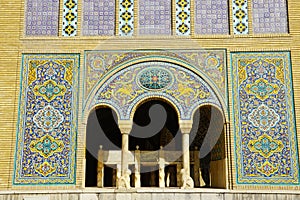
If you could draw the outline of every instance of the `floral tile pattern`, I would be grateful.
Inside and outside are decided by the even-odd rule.
[[[23,54],[22,73],[19,108],[19,113],[15,162],[14,178],[13,183],[16,185],[41,184],[75,184],[75,156],[77,129],[78,89],[79,54]]]

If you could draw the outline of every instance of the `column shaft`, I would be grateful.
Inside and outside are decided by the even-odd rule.
[[[129,135],[125,133],[123,133],[122,136],[122,153],[121,157],[122,171],[122,175],[126,175],[125,174],[128,168],[128,147],[129,139]]]

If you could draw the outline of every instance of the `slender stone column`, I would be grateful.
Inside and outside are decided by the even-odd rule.
[[[122,135],[122,145],[121,164],[121,177],[118,184],[119,188],[130,188],[130,177],[131,172],[128,167],[128,160],[129,148],[128,150],[129,142],[129,134],[132,128],[132,121],[126,120],[120,120],[118,124]]]
[[[97,187],[102,187],[100,188],[104,187],[104,168],[103,157],[103,153],[104,153],[102,148],[103,148],[101,144],[100,147],[98,151],[98,159],[97,174]]]
[[[183,160],[183,169],[181,170],[182,182],[182,188],[193,188],[194,186],[194,182],[192,178],[190,176],[190,162],[189,143],[189,134],[191,130],[192,126],[192,121],[188,120],[180,120],[179,124],[181,132],[182,132],[182,150],[183,156],[182,154]]]
[[[199,155],[199,151],[197,147],[195,147],[194,154],[194,182],[196,187],[199,187],[200,186],[200,182],[199,179],[200,181],[199,172],[200,164]]]
[[[141,187],[140,172],[140,153],[139,146],[136,146],[135,155],[135,188],[137,188]]]
[[[164,188],[165,186],[165,161],[163,148],[161,145],[159,153],[159,186],[160,188]]]

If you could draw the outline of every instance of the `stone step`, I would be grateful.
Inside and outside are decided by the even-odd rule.
[[[88,188],[90,189],[78,190],[63,190],[17,191],[0,191],[0,200],[74,200],[266,200],[279,200],[283,199],[296,200],[300,199],[300,191],[246,191],[217,189],[204,189],[200,188],[184,190],[176,188],[144,188],[124,190],[119,190],[112,188],[98,189],[100,188]]]

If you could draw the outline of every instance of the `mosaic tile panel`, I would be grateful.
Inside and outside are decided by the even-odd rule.
[[[120,6],[119,13],[119,35],[122,36],[132,36],[134,31],[134,0],[119,0],[119,8]]]
[[[57,36],[58,34],[59,11],[59,0],[26,0],[25,17],[26,20],[25,35],[32,36]]]
[[[211,50],[207,49],[206,50],[200,49],[202,50],[180,50],[158,51],[147,50],[131,51],[85,51],[85,62],[84,93],[84,105],[89,97],[94,91],[97,85],[107,73],[133,60],[140,60],[140,62],[145,62],[145,57],[157,60],[167,58],[184,63],[188,63],[201,73],[206,80],[209,80],[214,87],[214,91],[218,92],[225,103],[227,104],[227,94],[226,90],[227,86],[226,51],[221,49],[219,50],[215,49]]]
[[[248,26],[248,1],[246,0],[232,0],[233,12],[233,26],[234,34],[238,35],[243,34],[247,34],[249,33]]]
[[[139,3],[139,34],[142,35],[171,35],[171,14],[172,16],[171,7],[171,1],[159,0],[140,0]]]
[[[208,34],[228,34],[229,32],[228,8],[228,1],[226,0],[204,0],[206,1],[200,0],[195,0],[195,11],[194,9],[195,17],[195,34],[199,34],[203,35]]]
[[[62,36],[76,36],[77,30],[77,18],[78,20],[77,13],[77,0],[64,0],[63,9],[63,23],[62,32]]]
[[[291,71],[290,58],[289,52],[263,52],[259,53],[231,53],[232,63],[233,106],[235,141],[236,169],[237,171],[237,184],[251,184],[288,185],[299,184],[299,171],[297,142],[296,135]]]
[[[177,65],[164,62],[144,62],[125,68],[114,74],[103,84],[98,88],[92,101],[87,105],[86,109],[91,110],[94,106],[103,104],[106,105],[111,105],[117,111],[120,120],[129,120],[133,109],[136,104],[143,99],[158,96],[170,100],[176,106],[182,120],[189,120],[193,118],[194,111],[202,104],[209,104],[214,105],[223,110],[221,103],[212,89],[204,80],[189,70],[188,70]]]
[[[253,24],[253,32],[256,33],[287,33],[288,31],[287,9],[287,5],[286,0],[252,0]]]
[[[82,35],[91,36],[101,35],[102,36],[108,36],[115,35],[115,0],[83,0],[82,25]]]
[[[13,182],[15,185],[44,184],[75,184],[75,157],[76,147],[77,125],[78,95],[78,83],[79,55],[75,54],[23,54],[22,71],[18,121],[15,160],[14,178]]]
[[[186,35],[190,35],[190,0],[176,0],[176,34],[182,36]]]

